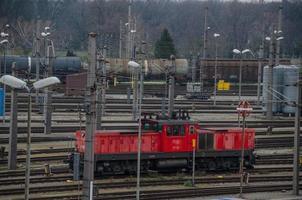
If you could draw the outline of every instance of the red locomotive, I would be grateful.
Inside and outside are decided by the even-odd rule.
[[[143,171],[152,170],[162,171],[169,170],[190,170],[192,166],[193,139],[196,141],[196,170],[223,170],[238,169],[241,155],[242,135],[242,128],[231,128],[219,129],[215,128],[201,129],[197,122],[186,120],[168,120],[144,119],[142,122],[142,161],[141,163]],[[137,132],[128,133],[115,131],[96,131],[95,136],[94,150],[95,154],[95,172],[102,174],[112,174],[135,173],[136,169],[137,153],[137,142],[138,136]],[[248,168],[252,168],[255,162],[254,149],[255,133],[254,129],[246,128],[244,146],[245,151],[244,158],[244,166]],[[81,154],[81,169],[83,166],[83,159],[85,148],[85,131],[76,131],[76,137],[75,150]],[[72,154],[69,162],[72,169]]]

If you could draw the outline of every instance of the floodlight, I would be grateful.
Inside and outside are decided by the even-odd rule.
[[[241,54],[241,51],[237,49],[233,49],[233,53],[237,54]]]
[[[5,39],[1,41],[0,42],[1,45],[9,42],[7,41],[9,40]]]
[[[285,38],[281,36],[282,37],[279,37],[276,39],[277,41],[282,40]]]
[[[10,35],[7,33],[1,32],[0,36],[1,34],[1,37],[8,37]]]
[[[220,37],[220,34],[216,33],[215,32],[213,36],[216,37]]]
[[[13,88],[20,89],[22,89],[27,88],[26,84],[27,83],[22,80],[10,75],[5,75],[0,78],[0,82]]]
[[[41,89],[55,84],[60,83],[60,80],[56,77],[47,77],[49,78],[45,78],[38,81],[34,83],[33,82],[33,87],[36,89]]]
[[[137,31],[135,30],[131,30],[131,33],[135,33]]]
[[[128,64],[129,67],[138,68],[141,66],[136,62],[134,61],[129,61]]]
[[[45,29],[46,31],[50,29],[51,28],[47,26],[46,28],[45,26]]]
[[[252,51],[250,49],[246,49],[242,51],[242,54],[244,54]]]

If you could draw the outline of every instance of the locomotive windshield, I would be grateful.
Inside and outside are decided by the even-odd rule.
[[[142,126],[144,130],[150,130],[157,131],[155,132],[161,131],[162,127],[158,122],[149,120],[145,120],[147,121],[142,121]]]
[[[185,134],[185,130],[183,125],[169,125],[171,126],[167,126],[167,136],[184,136]]]

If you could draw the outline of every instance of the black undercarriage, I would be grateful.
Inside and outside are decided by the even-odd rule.
[[[142,172],[154,171],[163,172],[168,171],[172,172],[177,171],[189,171],[192,169],[192,165],[193,161],[192,152],[187,152],[185,153],[143,153],[141,156],[141,168]],[[213,151],[204,151],[202,152],[196,152],[195,165],[197,171],[227,171],[232,170],[239,169],[240,158],[241,156],[241,151],[225,151],[221,152]],[[95,155],[95,173],[100,175],[105,174],[132,174],[136,173],[137,163],[137,153],[133,154],[117,154]],[[244,156],[244,166],[247,168],[253,168],[255,161],[255,157],[252,150],[246,150]],[[73,153],[68,160],[71,169],[73,169]],[[83,169],[83,155],[80,154],[80,171],[84,170]]]

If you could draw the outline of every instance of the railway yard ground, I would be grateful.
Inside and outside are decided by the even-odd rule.
[[[78,97],[66,97],[58,95],[54,98],[52,118],[52,133],[48,135],[43,134],[43,116],[37,112],[38,107],[34,102],[32,115],[31,182],[30,189],[31,199],[78,199],[81,194],[82,181],[72,181],[72,173],[64,162],[67,158],[68,154],[74,150],[74,134],[76,130],[85,129],[85,112],[78,106],[83,99]],[[257,200],[268,199],[291,200],[302,199],[292,196],[292,172],[294,120],[294,116],[275,116],[274,120],[268,122],[263,115],[261,106],[256,105],[256,97],[250,95],[246,97],[253,107],[253,111],[247,119],[246,125],[256,130],[255,152],[257,156],[255,168],[247,170],[250,174],[249,183],[244,184],[243,192],[245,199]],[[239,188],[239,179],[238,171],[230,172],[197,172],[195,188],[190,185],[191,177],[190,173],[177,173],[159,174],[155,172],[143,174],[141,186],[141,199],[189,199],[200,200],[217,199],[225,197],[238,198]],[[17,170],[7,170],[7,157],[9,125],[9,117],[0,127],[0,147],[6,147],[0,158],[0,199],[24,199],[24,176],[26,152],[26,137],[27,117],[26,108],[27,100],[21,96],[18,108],[18,161]],[[190,100],[178,96],[175,101],[175,109],[184,108],[189,111],[191,119],[198,122],[201,127],[238,127],[238,115],[236,109],[238,102],[237,96],[218,96],[216,107],[211,100],[204,101]],[[137,130],[139,124],[131,119],[131,104],[127,103],[125,96],[109,94],[106,101],[106,113],[102,120],[102,129],[113,130],[121,130],[128,132]],[[96,177],[97,197],[94,199],[135,199],[135,176],[122,176],[112,176]],[[161,98],[144,98],[142,108],[144,112],[161,111]],[[51,175],[47,176],[44,171],[45,164],[49,164],[51,171]],[[11,101],[7,100],[7,112],[9,107]],[[272,128],[270,133],[268,127]]]

